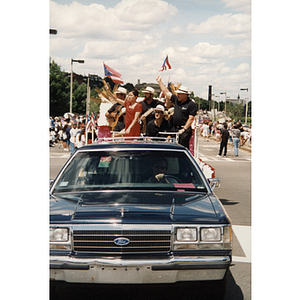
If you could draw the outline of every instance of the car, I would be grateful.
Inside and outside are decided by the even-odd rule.
[[[213,289],[222,300],[226,287],[226,274],[232,262],[232,224],[221,202],[214,193],[214,189],[220,182],[215,178],[207,179],[201,170],[200,166],[188,149],[169,139],[162,141],[158,140],[140,139],[104,141],[81,147],[71,156],[52,183],[50,189],[50,276],[51,284],[62,282],[71,283],[124,284],[175,284],[190,283],[197,284],[203,281],[213,282]]]

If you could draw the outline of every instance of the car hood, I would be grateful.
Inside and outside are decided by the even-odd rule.
[[[111,223],[138,224],[145,223],[149,224],[154,223],[172,223],[176,222],[193,223],[227,223],[223,210],[216,210],[213,204],[218,201],[214,195],[200,194],[202,193],[159,192],[113,191],[105,192],[78,194],[61,195],[54,197],[50,197],[50,223],[62,223],[66,222],[79,223]]]

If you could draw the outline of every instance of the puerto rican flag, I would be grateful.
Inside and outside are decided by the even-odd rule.
[[[106,76],[110,78],[111,78],[114,83],[124,84],[122,77],[121,79],[122,75],[123,74],[121,74],[110,67],[108,66],[103,62],[105,75]]]
[[[163,71],[169,69],[171,69],[171,66],[169,62],[168,55],[167,55],[163,63],[162,68],[162,69],[158,71]]]

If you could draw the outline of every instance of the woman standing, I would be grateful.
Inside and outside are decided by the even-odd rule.
[[[207,121],[205,121],[202,127],[202,136],[204,137],[205,141],[209,141],[208,138],[209,137],[208,134],[209,126]]]
[[[237,158],[238,154],[239,145],[240,137],[240,130],[238,125],[236,123],[232,128],[231,130],[232,134],[233,144],[234,150],[234,154]]]
[[[138,93],[137,89],[133,89],[132,92],[131,90],[124,100],[119,99],[116,95],[112,93],[107,85],[105,85],[105,87],[107,91],[114,100],[118,103],[124,106],[125,106],[126,110],[125,131],[125,137],[130,137],[139,136],[140,134],[140,125],[138,121],[139,117],[142,112],[142,105],[136,101],[138,97]]]
[[[85,129],[82,129],[78,135],[77,136],[78,138],[76,140],[76,148],[79,148],[83,146],[84,144],[85,146]]]

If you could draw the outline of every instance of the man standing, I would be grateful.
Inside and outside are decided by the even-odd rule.
[[[106,117],[109,124],[109,126],[113,131],[114,129],[114,128],[117,124],[119,120],[118,120],[120,116],[123,106],[118,103],[116,103],[105,113],[105,117]],[[119,87],[115,93],[118,99],[125,100],[127,94],[127,90],[125,88],[121,87]]]
[[[164,135],[159,134],[159,132],[170,132],[172,128],[170,122],[165,119],[164,114],[164,110],[165,110],[163,106],[159,104],[159,105],[156,106],[155,111],[155,115],[154,113],[155,119],[148,122],[146,129],[146,136],[155,137],[167,137]]]
[[[227,129],[228,126],[226,122],[224,122],[223,125],[223,129],[221,131],[221,141],[220,146],[219,153],[220,154],[216,155],[220,157],[222,155],[223,147],[224,149],[224,154],[223,156],[225,157],[227,153],[227,145],[229,137],[229,133]]]
[[[158,100],[153,99],[155,92],[154,88],[150,87],[146,87],[146,89],[142,91],[144,94],[145,99],[141,102],[140,102],[142,106],[142,111],[141,116],[142,126],[141,131],[144,132],[145,132],[146,126],[147,125],[149,121],[154,119],[153,114],[149,113],[149,115],[145,116],[144,115],[147,111],[152,112],[157,105],[159,104]]]
[[[161,90],[164,94],[167,99],[172,99],[175,104],[173,119],[173,127],[179,134],[179,143],[189,149],[189,141],[192,135],[192,130],[191,126],[194,120],[195,116],[197,112],[197,107],[195,103],[189,98],[189,92],[188,88],[182,85],[179,89],[175,90],[177,95],[172,94],[168,89],[163,83],[160,75],[155,79],[159,84]]]

